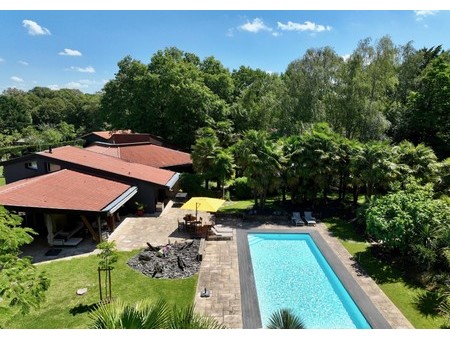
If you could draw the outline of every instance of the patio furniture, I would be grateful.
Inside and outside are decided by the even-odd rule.
[[[316,219],[312,216],[312,212],[308,211],[305,211],[304,213],[304,217],[307,224],[310,225],[315,225],[316,223]]]
[[[233,234],[231,233],[219,232],[212,227],[209,231],[208,234],[207,239],[210,240],[232,240],[233,238]]]
[[[233,229],[228,227],[224,227],[220,225],[212,225],[214,226],[210,227],[219,233],[232,233],[233,231]]]
[[[300,212],[293,212],[291,219],[292,223],[296,226],[304,225],[304,223],[300,215]]]

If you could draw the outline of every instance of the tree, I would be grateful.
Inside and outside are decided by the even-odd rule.
[[[268,329],[306,329],[304,322],[289,309],[281,309],[281,310],[274,312],[269,319],[269,322],[267,326]]]
[[[408,98],[407,109],[405,116],[407,133],[404,133],[406,137],[415,144],[422,143],[432,147],[439,158],[445,158],[450,156],[450,134],[448,126],[450,125],[450,52],[445,52],[434,58],[426,67],[423,71],[419,81],[417,90],[412,92]]]
[[[49,289],[50,282],[45,273],[37,271],[31,260],[31,257],[20,257],[21,252],[20,247],[33,241],[32,235],[36,234],[31,228],[21,227],[22,220],[19,216],[9,213],[4,207],[0,206],[0,308],[0,312],[13,311],[20,311],[24,314],[28,312],[33,308],[38,308],[40,303],[45,299],[45,291]]]
[[[405,258],[412,262],[420,269],[429,270],[434,267],[445,266],[448,262],[444,249],[448,250],[450,231],[450,205],[444,201],[433,199],[433,191],[431,183],[420,187],[412,178],[406,185],[404,190],[395,191],[373,200],[369,205],[366,215],[367,230],[368,234],[377,240],[384,249],[393,252],[398,252]],[[450,267],[446,266],[447,272]]]
[[[269,139],[268,134],[263,131],[248,130],[244,135],[242,140],[237,143],[234,150],[237,164],[243,172],[244,176],[248,177],[248,184],[253,189],[255,200],[255,205],[257,205],[262,209],[264,208],[268,193],[276,188],[280,185],[280,180],[281,162],[283,161],[281,149],[278,144]]]
[[[283,79],[286,87],[287,97],[283,102],[284,118],[287,123],[283,129],[293,132],[295,129],[294,127],[300,123],[330,122],[334,125],[334,111],[336,108],[336,88],[339,84],[338,76],[343,63],[343,61],[330,46],[321,48],[312,48],[307,50],[302,58],[294,61],[289,64],[286,71],[283,75]]]
[[[114,268],[114,263],[116,263],[118,258],[117,252],[115,248],[115,242],[103,241],[96,246],[100,251],[97,255],[100,259],[98,263],[99,288],[100,298],[101,302],[103,299],[103,294],[105,295],[105,299],[108,303],[112,299],[111,280],[111,272]],[[104,287],[102,286],[101,277],[101,272],[104,272]]]
[[[398,82],[396,69],[397,51],[390,38],[386,36],[376,42],[372,47],[370,38],[360,41],[356,49],[345,63],[340,76],[340,84],[338,88],[337,116],[335,122],[334,129],[351,139],[370,140],[382,139],[389,125],[385,115],[391,101],[389,94],[393,92]]]
[[[25,93],[15,93],[14,95],[10,94],[6,95],[0,95],[0,129],[2,133],[11,134],[14,130],[19,131],[27,126],[31,125],[32,121],[30,112],[27,104],[25,100]]]
[[[221,329],[226,328],[211,317],[200,315],[194,312],[194,305],[192,304],[180,309],[175,307],[170,308],[164,300],[159,300],[153,303],[147,300],[132,304],[126,304],[119,299],[107,304],[101,304],[90,316],[92,322],[90,327],[97,329]]]

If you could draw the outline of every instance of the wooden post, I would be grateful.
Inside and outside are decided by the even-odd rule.
[[[101,221],[100,216],[97,216],[97,223],[98,233],[99,243],[103,241],[102,234],[101,225]]]
[[[99,243],[100,241],[97,234],[96,233],[87,219],[84,215],[80,215],[81,218],[83,222],[88,229],[92,236],[95,242]]]

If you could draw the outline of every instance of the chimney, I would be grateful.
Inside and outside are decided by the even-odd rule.
[[[50,154],[51,152],[52,154],[52,146],[50,145],[48,150]]]

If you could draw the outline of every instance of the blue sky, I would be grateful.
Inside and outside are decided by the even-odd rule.
[[[290,62],[302,56],[308,48],[331,46],[340,55],[349,55],[360,40],[370,36],[374,41],[388,34],[398,46],[413,40],[415,48],[430,47],[442,44],[445,49],[450,49],[450,11],[378,10],[263,10],[256,11],[236,10],[199,10],[191,11],[169,10],[105,10],[99,11],[87,10],[83,11],[23,10],[0,10],[0,92],[9,87],[29,90],[36,86],[55,88],[77,88],[84,92],[91,93],[101,90],[105,82],[113,78],[117,70],[117,62],[127,55],[146,63],[156,51],[173,46],[187,52],[192,52],[203,58],[212,55],[222,62],[224,66],[232,70],[242,65],[279,73],[284,72]]]

